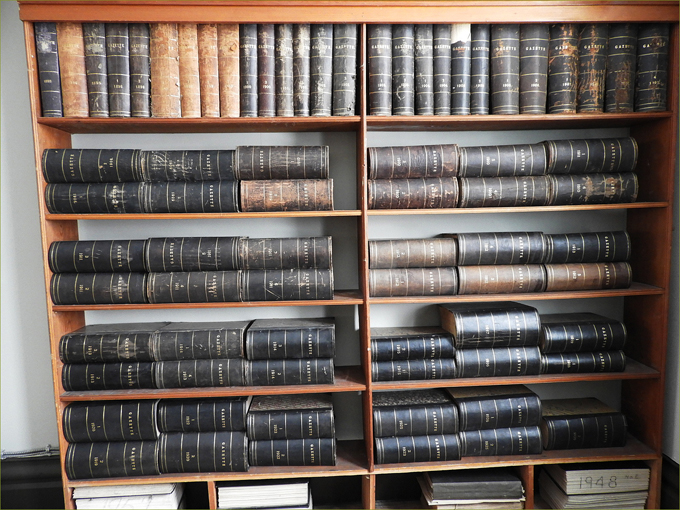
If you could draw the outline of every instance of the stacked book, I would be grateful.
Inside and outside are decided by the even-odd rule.
[[[313,509],[312,493],[308,481],[289,481],[258,480],[245,482],[218,482],[217,487],[217,509],[247,509],[270,510],[278,509],[293,510]]]
[[[333,180],[329,178],[329,152],[327,146],[240,146],[233,150],[210,150],[186,151],[182,150],[92,149],[45,149],[42,158],[42,170],[46,182],[45,199],[48,211],[55,214],[174,213],[214,213],[325,210],[333,210]]]
[[[176,509],[184,507],[184,483],[160,483],[158,484],[147,484],[75,487],[72,491],[76,509],[106,509],[111,508],[142,509],[146,508],[161,509]]]
[[[270,395],[254,397],[247,416],[247,435],[249,440],[248,453],[250,466],[294,466],[335,465],[336,457],[335,423],[331,396],[327,394],[296,394],[294,395]]]

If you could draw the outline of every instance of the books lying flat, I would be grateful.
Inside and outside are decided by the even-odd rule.
[[[612,493],[598,494],[587,494],[567,495],[559,488],[544,469],[539,476],[539,485],[541,497],[549,504],[551,508],[560,509],[591,509],[595,508],[600,509],[610,508],[619,509],[643,509],[647,500],[648,492],[644,491]]]
[[[218,498],[218,508],[223,509],[256,508],[311,508],[311,493],[308,482],[278,482],[267,480],[239,482],[222,482],[217,486]]]
[[[568,495],[581,494],[591,494],[645,491],[649,489],[650,471],[648,466],[641,462],[603,462],[599,463],[584,463],[557,465],[547,465],[543,467],[557,485]]]
[[[525,501],[506,501],[490,502],[482,500],[476,500],[466,503],[429,504],[425,498],[426,497],[421,497],[422,507],[427,509],[468,510],[502,510],[525,509]],[[412,506],[404,508],[413,508]]]
[[[460,470],[429,472],[424,473],[418,480],[425,496],[430,501],[455,500],[459,501],[478,500],[482,499],[489,502],[515,500],[520,500],[524,498],[524,491],[521,479],[508,469],[475,469],[471,470]]]
[[[77,509],[100,509],[117,508],[140,509],[179,509],[184,491],[184,484],[160,484],[135,485],[119,486],[81,487],[74,489],[74,501]],[[93,497],[82,497],[82,494],[91,494]],[[110,494],[106,497],[100,496],[100,494]]]

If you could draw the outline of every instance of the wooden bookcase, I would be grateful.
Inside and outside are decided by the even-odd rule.
[[[376,490],[393,476],[433,470],[515,466],[523,478],[527,495],[526,508],[534,508],[535,478],[542,464],[639,459],[652,468],[648,508],[659,508],[660,494],[663,402],[671,253],[672,197],[676,163],[678,100],[678,12],[676,2],[561,1],[553,2],[319,0],[315,1],[224,1],[20,1],[20,16],[24,23],[45,277],[48,288],[51,274],[45,256],[52,241],[79,239],[79,221],[105,225],[151,219],[178,223],[190,219],[224,223],[226,229],[235,217],[261,222],[271,219],[299,222],[320,218],[355,223],[357,290],[337,291],[333,300],[318,302],[278,302],[175,305],[79,306],[56,306],[47,298],[53,376],[62,460],[67,446],[61,428],[62,411],[72,401],[222,396],[242,394],[276,394],[310,392],[362,393],[364,441],[340,441],[336,467],[288,468],[253,467],[246,473],[205,473],[136,478],[69,481],[61,467],[66,508],[73,508],[72,489],[77,486],[127,484],[167,481],[198,482],[206,487],[210,508],[216,508],[216,481],[225,480],[308,478],[353,477],[358,488],[355,500],[364,508],[376,507]],[[359,83],[362,93],[356,117],[151,119],[41,118],[33,21],[52,21],[243,23],[358,23],[361,28]],[[366,23],[506,23],[518,23],[589,22],[671,22],[668,111],[651,113],[455,116],[371,117],[366,114]],[[356,207],[329,212],[139,215],[58,215],[47,213],[43,192],[45,186],[39,160],[44,149],[71,147],[72,135],[153,133],[161,139],[167,133],[260,133],[264,145],[269,133],[308,133],[313,132],[347,132],[356,134]],[[61,366],[57,346],[61,336],[86,324],[86,312],[123,314],[117,310],[191,309],[320,306],[330,310],[346,306],[357,316],[360,366],[337,368],[335,385],[86,392],[63,392],[61,384]],[[396,134],[427,138],[430,133],[498,132],[539,133],[549,130],[570,130],[572,137],[592,137],[607,129],[623,130],[638,140],[640,193],[637,203],[609,205],[436,210],[367,210],[366,148],[382,135]],[[559,226],[561,215],[579,215],[576,220],[618,214],[631,236],[633,248],[632,266],[635,283],[629,289],[513,295],[456,296],[433,298],[368,298],[368,240],[373,226],[386,217],[407,223],[450,222],[449,232],[474,220],[486,231],[498,231],[495,220],[501,216],[519,227],[531,215],[550,215]],[[438,302],[467,302],[515,300],[555,305],[613,300],[629,329],[628,366],[624,372],[436,381],[371,382],[369,328],[379,310],[390,309],[396,318],[402,309],[431,308]],[[453,462],[374,465],[371,416],[372,392],[381,390],[522,383],[546,388],[581,382],[597,383],[620,380],[621,408],[629,420],[630,439],[626,447],[595,450],[549,451],[533,456],[469,457]],[[418,231],[406,235],[399,228],[382,237],[419,237]]]

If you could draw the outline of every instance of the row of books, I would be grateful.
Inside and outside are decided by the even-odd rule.
[[[367,24],[367,33],[369,113],[373,115],[421,115],[522,114],[657,111],[666,111],[669,28],[667,23],[562,23],[554,24]]]
[[[235,117],[350,116],[355,114],[357,91],[357,24],[230,24],[162,23],[109,23],[35,22],[34,27],[42,110],[44,117],[151,117],[166,118]]]

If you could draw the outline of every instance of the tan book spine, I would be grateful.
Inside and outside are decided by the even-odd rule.
[[[188,23],[180,23],[178,27],[179,76],[180,82],[181,104],[181,116],[184,118],[195,118],[201,116],[201,89],[199,67],[198,28],[196,24]]]
[[[65,22],[56,23],[60,75],[62,91],[63,111],[65,117],[88,117],[89,113],[84,41],[81,23]]]
[[[175,23],[151,23],[150,28],[150,65],[151,87],[151,105],[152,117],[167,118],[177,118],[181,117],[179,70],[178,27]]]
[[[333,210],[333,179],[296,179],[294,180],[257,180],[240,182],[241,212],[294,211],[323,210]]]
[[[545,270],[542,264],[528,264],[524,265],[494,265],[458,266],[459,286],[458,294],[488,294],[541,292],[545,290],[546,284]]]
[[[632,282],[632,270],[630,264],[626,262],[578,263],[554,264],[546,264],[546,291],[561,291],[590,290],[620,288],[629,288]]]
[[[198,26],[198,60],[199,66],[200,88],[201,115],[204,117],[220,117],[219,87],[218,56],[218,46],[217,25],[213,24],[203,24]]]
[[[419,296],[442,295],[455,295],[457,287],[457,276],[455,267],[434,267],[430,268],[407,268],[385,269],[369,269],[369,292],[371,297]]]
[[[457,262],[457,240],[453,238],[428,238],[424,239],[369,240],[369,268],[374,269],[407,268],[440,267],[455,266]]]
[[[239,28],[238,24],[217,24],[218,50],[218,67],[219,81],[220,115],[223,117],[239,117]]]

